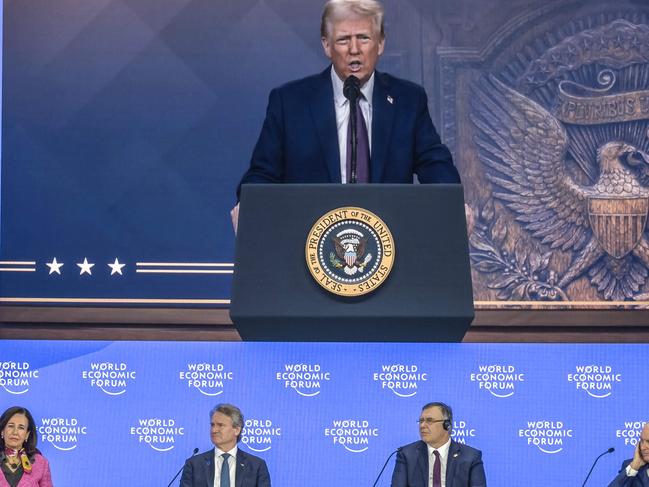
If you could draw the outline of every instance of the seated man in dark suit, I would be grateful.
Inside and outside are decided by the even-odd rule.
[[[418,441],[402,447],[398,451],[392,478],[392,487],[443,487],[447,486],[458,487],[486,487],[486,480],[480,451],[464,444],[457,443],[450,438],[453,425],[452,409],[444,403],[432,402],[423,407],[419,420],[419,428],[422,441]]]
[[[649,423],[644,425],[639,441],[635,448],[633,458],[624,461],[621,469],[618,475],[609,485],[609,487],[649,487]]]
[[[239,408],[230,404],[219,404],[210,413],[211,421],[210,425],[211,439],[216,448],[192,457],[187,460],[183,470],[180,487],[270,487],[271,483],[268,469],[264,461],[260,458],[237,449],[244,423],[244,418]]]
[[[429,115],[427,95],[421,86],[375,70],[376,63],[384,50],[385,41],[382,4],[375,0],[329,0],[324,7],[321,26],[321,39],[324,52],[332,64],[319,74],[288,83],[271,91],[265,120],[251,159],[250,167],[243,177],[237,191],[238,198],[241,184],[252,183],[348,183],[351,175],[351,157],[350,102],[343,93],[344,82],[352,75],[359,80],[361,95],[356,103],[358,135],[357,170],[359,183],[412,183],[415,173],[421,183],[459,183],[460,179],[448,148],[442,144]],[[238,219],[238,205],[231,211],[235,230]]]

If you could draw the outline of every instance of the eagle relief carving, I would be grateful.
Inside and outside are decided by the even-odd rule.
[[[649,272],[649,240],[646,227],[649,206],[649,26],[619,19],[601,26],[575,33],[552,45],[530,62],[517,78],[501,74],[485,74],[477,84],[471,117],[475,130],[474,140],[480,162],[492,187],[492,199],[481,211],[476,230],[470,237],[473,269],[489,276],[489,287],[498,290],[498,299],[571,300],[568,286],[576,280],[587,279],[603,300],[612,301],[638,300],[645,289]],[[535,243],[532,249],[516,249],[511,256],[499,249],[507,231],[506,224],[493,212],[493,200],[511,211],[515,222]],[[570,263],[559,271],[550,264],[554,252],[569,254]]]

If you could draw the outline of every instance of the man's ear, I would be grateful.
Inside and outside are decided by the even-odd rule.
[[[331,45],[326,37],[322,37],[321,40],[322,46],[325,54],[330,60],[331,58]]]

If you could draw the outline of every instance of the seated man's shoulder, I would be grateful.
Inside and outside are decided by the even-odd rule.
[[[239,453],[238,454],[241,458],[243,460],[250,461],[248,462],[255,463],[265,463],[264,459],[260,457],[247,452],[243,451],[239,449]]]
[[[426,448],[426,443],[420,440],[419,440],[403,446],[399,448],[399,451],[410,452],[418,450],[424,448]]]
[[[194,455],[187,460],[192,461],[203,461],[207,458],[213,458],[214,456],[214,449],[211,449]]]
[[[469,454],[475,456],[481,456],[482,453],[480,449],[475,448],[463,443],[456,443],[457,446],[461,452],[465,454]]]

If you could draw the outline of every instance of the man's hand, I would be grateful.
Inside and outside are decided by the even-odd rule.
[[[637,444],[635,449],[633,458],[630,464],[631,468],[635,470],[640,470],[647,462],[644,460],[640,450],[641,443],[640,439]]]
[[[232,209],[230,213],[234,231],[235,235],[237,234],[238,225],[239,211],[239,203],[237,203],[235,207]]]

